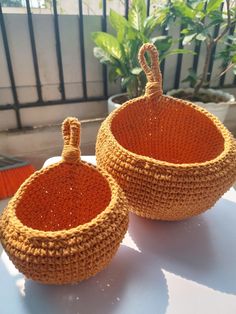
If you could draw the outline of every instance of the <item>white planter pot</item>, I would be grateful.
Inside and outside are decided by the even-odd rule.
[[[122,105],[117,103],[116,103],[112,100],[115,98],[119,96],[124,96],[127,94],[125,93],[119,93],[121,94],[116,94],[108,98],[108,114],[109,114],[114,110],[120,107]]]
[[[200,92],[209,95],[214,95],[223,97],[225,100],[222,102],[217,103],[213,102],[205,103],[197,101],[195,102],[194,103],[204,108],[213,114],[218,117],[221,122],[224,122],[225,119],[229,108],[230,104],[235,101],[235,97],[232,95],[221,90],[207,89],[200,89]],[[169,95],[175,97],[176,94],[181,91],[192,93],[193,92],[193,88],[187,88],[183,89],[175,89],[168,92],[167,91],[167,95]]]

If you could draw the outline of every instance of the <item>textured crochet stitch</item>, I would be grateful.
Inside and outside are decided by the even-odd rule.
[[[144,96],[130,100],[111,113],[102,124],[98,134],[96,146],[96,153],[98,165],[112,175],[123,189],[127,198],[129,210],[139,215],[147,218],[165,220],[179,220],[196,215],[212,207],[215,203],[230,187],[236,179],[236,143],[232,135],[216,117],[202,108],[189,102],[164,95],[162,91],[162,79],[158,59],[158,53],[154,45],[147,43],[142,46],[139,52],[139,61],[147,77],[146,91]],[[150,54],[151,66],[148,65],[145,56],[145,52]]]
[[[0,220],[0,239],[5,250],[16,267],[27,277],[43,283],[54,284],[63,284],[77,282],[94,275],[108,265],[118,248],[127,229],[128,223],[128,212],[125,205],[123,192],[112,177],[104,171],[99,169],[88,163],[81,161],[79,145],[80,139],[80,122],[75,118],[67,118],[64,122],[62,128],[64,140],[64,148],[62,154],[62,161],[36,172],[23,184],[4,210]]]

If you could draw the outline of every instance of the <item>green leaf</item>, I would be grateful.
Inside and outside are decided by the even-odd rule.
[[[107,64],[114,63],[115,60],[111,57],[111,55],[106,53],[102,48],[98,47],[94,47],[93,52],[95,57],[100,60],[101,63]]]
[[[196,37],[197,33],[193,33],[193,34],[188,35],[184,37],[183,41],[183,45],[185,45],[189,43]]]
[[[210,28],[210,27],[224,22],[224,19],[221,11],[218,11],[215,10],[211,11],[208,15],[208,17],[210,21],[211,22],[204,27],[206,28]]]
[[[220,4],[224,1],[220,0],[210,0],[208,3],[206,10],[206,13],[209,14],[210,12],[215,10],[219,8]]]
[[[152,15],[152,16],[147,17],[144,22],[144,29],[143,29],[145,36],[149,37],[154,31],[159,24],[160,26],[160,21],[156,16]]]
[[[131,79],[131,77],[125,77],[127,78],[123,78],[121,81],[121,85],[122,89],[127,87],[127,83],[128,85]]]
[[[121,46],[117,39],[113,36],[107,33],[101,32],[93,32],[92,34],[92,38],[96,45],[116,59],[121,60],[123,59],[123,55]]]
[[[171,46],[172,44],[172,40],[171,36],[156,36],[158,37],[151,38],[151,42],[156,45],[157,48],[160,53],[167,51]]]
[[[196,38],[196,39],[200,41],[204,41],[206,39],[206,35],[205,35],[202,33],[201,33],[197,35]]]
[[[194,55],[197,54],[193,51],[188,49],[173,49],[164,54],[164,57],[171,56],[169,55],[182,54],[190,54]],[[162,58],[163,60],[163,57]]]
[[[115,71],[116,71],[117,75],[122,76],[126,75],[122,72],[122,71],[121,67],[117,67]]]
[[[232,41],[232,42],[236,42],[236,36],[228,35],[228,39]]]
[[[109,19],[111,25],[117,32],[117,38],[119,42],[122,42],[123,38],[124,38],[125,30],[128,25],[128,21],[122,16],[113,10],[111,8],[110,12]]]
[[[196,6],[195,8],[195,12],[202,12],[204,8],[204,1],[201,0]]]
[[[194,10],[187,5],[183,2],[178,1],[174,1],[172,2],[174,7],[180,15],[180,16],[185,17],[189,19],[194,19],[195,15],[195,14]]]
[[[197,80],[193,79],[189,74],[185,79],[182,80],[183,84],[185,82],[189,82],[191,86],[194,86],[196,84]]]
[[[170,55],[171,54],[190,54],[194,55],[197,54],[193,51],[188,49],[175,49],[171,51],[172,52],[168,54]]]
[[[135,75],[139,75],[142,71],[142,68],[138,67],[134,68],[131,70],[131,73]]]
[[[236,66],[234,66],[233,69],[233,74],[236,75]]]
[[[113,66],[112,68],[110,68],[108,75],[110,83],[111,82],[117,81],[115,80],[119,77],[117,73],[116,74],[116,70]]]
[[[231,59],[232,62],[236,64],[236,55],[233,55]]]
[[[161,7],[163,8],[158,8],[158,10],[156,10],[155,15],[153,15],[156,19],[158,23],[159,24],[163,26],[169,25],[168,24],[168,20],[169,22],[171,18],[172,20],[170,7]]]
[[[133,0],[131,6],[129,10],[128,19],[129,22],[131,26],[137,30],[141,31],[143,29],[144,21],[146,17],[146,4],[144,0]]]
[[[182,29],[181,34],[185,35],[189,35],[190,32],[191,34],[192,30],[191,29],[185,28],[186,29]]]
[[[143,41],[137,38],[133,40],[127,40],[127,42],[125,45],[126,64],[124,65],[126,66],[128,71],[130,72],[130,70],[136,67],[139,67],[138,56],[138,52],[143,43]]]
[[[137,31],[133,28],[131,26],[127,28],[126,27],[125,37],[125,41],[126,39],[128,44],[128,41],[132,40],[136,40],[138,36],[137,35]]]
[[[189,82],[191,86],[195,86],[196,83],[198,78],[197,79],[197,75],[195,71],[191,68],[188,69],[189,75],[183,80],[181,81],[184,82]]]

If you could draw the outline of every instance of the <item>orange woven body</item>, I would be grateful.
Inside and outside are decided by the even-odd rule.
[[[128,221],[128,213],[124,205],[124,197],[121,190],[112,177],[103,171],[99,171],[93,166],[80,160],[79,141],[79,124],[76,119],[70,118],[65,121],[63,130],[65,142],[62,161],[36,172],[22,185],[2,214],[0,225],[0,236],[2,244],[15,266],[28,277],[44,283],[61,284],[77,282],[94,275],[103,269],[108,264],[115,253],[127,229]]]
[[[96,152],[98,165],[110,173],[117,181],[124,191],[128,201],[129,209],[140,216],[154,219],[171,220],[180,220],[200,213],[212,207],[215,203],[230,187],[236,179],[236,146],[234,138],[217,118],[205,110],[189,102],[162,95],[161,87],[161,76],[157,61],[158,56],[155,47],[146,43],[140,50],[140,62],[148,78],[148,82],[145,96],[128,101],[112,113],[103,123],[99,131],[96,146]],[[153,68],[149,68],[144,59],[144,54],[146,50],[151,54]]]

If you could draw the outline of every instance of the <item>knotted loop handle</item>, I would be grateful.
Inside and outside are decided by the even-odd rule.
[[[75,163],[79,161],[80,161],[80,155],[81,155],[79,146],[80,144],[80,123],[77,118],[70,117],[66,119],[65,119],[62,125],[62,132],[64,141],[64,145],[62,155],[63,160],[66,162],[71,163]]]
[[[149,43],[144,43],[146,44],[143,44],[139,51],[138,57],[139,61],[139,62],[147,77],[148,82],[147,82],[145,91],[145,95],[148,96],[160,96],[163,94],[162,85],[162,76],[159,65],[159,57],[158,52],[156,48],[153,44]],[[145,56],[145,52],[149,52],[151,59],[151,68],[147,63],[147,61]]]

